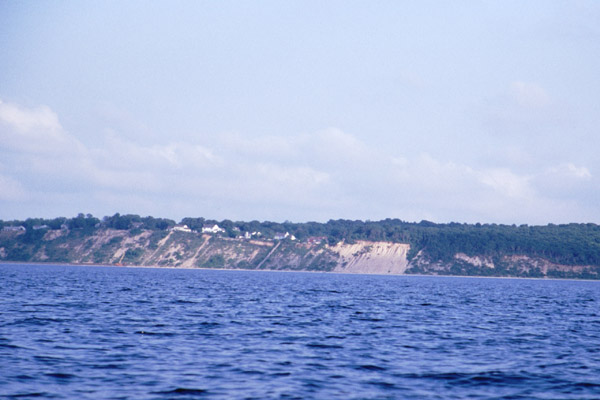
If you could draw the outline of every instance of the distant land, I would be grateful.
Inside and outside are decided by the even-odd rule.
[[[509,277],[600,279],[600,226],[592,223],[537,226],[515,225],[410,222],[394,219],[377,221],[331,220],[326,223],[259,222],[219,221],[200,218],[185,218],[178,222],[169,219],[117,214],[100,219],[88,214],[80,214],[73,218],[32,218],[22,221],[0,221],[0,262],[33,262],[201,268],[341,272],[346,273],[410,274]]]

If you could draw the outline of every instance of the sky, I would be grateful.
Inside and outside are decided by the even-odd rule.
[[[600,222],[600,1],[308,1],[59,1],[45,2],[0,0],[0,219],[71,217],[81,212],[101,217],[118,213],[179,219],[187,216],[214,219],[306,222],[339,219],[377,220],[390,218],[413,221],[520,224]]]

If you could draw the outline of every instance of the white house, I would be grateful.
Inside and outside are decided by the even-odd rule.
[[[214,234],[222,232],[225,232],[225,230],[221,228],[216,224],[211,227],[203,227],[202,229],[202,233],[210,233]]]
[[[2,230],[5,231],[24,231],[27,229],[23,226],[4,226]]]
[[[170,230],[174,231],[191,233],[193,231],[186,225],[176,225]]]
[[[243,239],[247,240],[251,239],[252,236],[250,232],[244,232],[244,234],[241,234],[237,236],[237,239]]]
[[[275,234],[274,239],[277,240],[282,240],[288,238],[293,241],[297,239],[296,238],[294,235],[290,235],[289,231],[284,234]]]

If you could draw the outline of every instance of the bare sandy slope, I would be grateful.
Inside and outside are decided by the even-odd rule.
[[[334,270],[336,272],[359,273],[386,274],[404,274],[408,266],[407,254],[410,248],[408,244],[384,242],[375,242],[359,241],[353,244],[345,244],[341,242],[334,246],[328,247],[328,250],[338,254],[339,258],[338,264]]]

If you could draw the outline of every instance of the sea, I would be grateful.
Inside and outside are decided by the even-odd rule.
[[[600,399],[600,282],[586,281],[410,276],[388,276],[321,273],[209,270],[50,265],[4,264],[0,266],[0,398],[15,399],[406,399]]]

